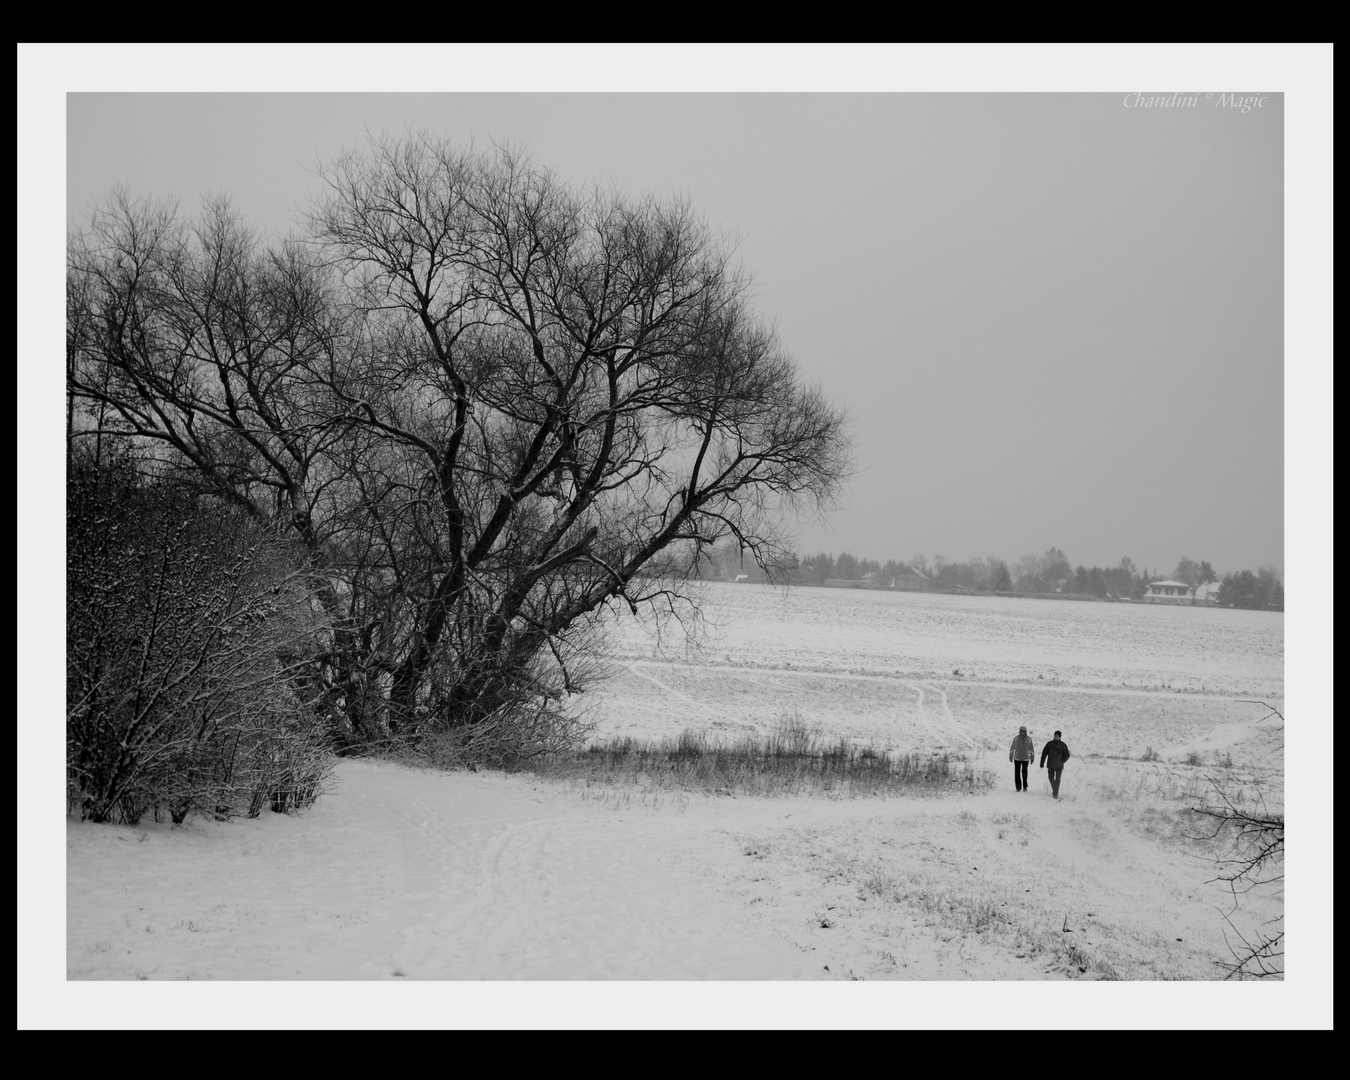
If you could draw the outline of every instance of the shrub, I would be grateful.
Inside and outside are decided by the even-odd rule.
[[[1192,806],[1190,811],[1208,824],[1191,838],[1218,849],[1213,858],[1219,874],[1215,880],[1230,886],[1233,906],[1222,914],[1227,926],[1224,935],[1232,960],[1214,961],[1225,973],[1225,979],[1280,979],[1284,978],[1283,913],[1256,926],[1240,927],[1233,917],[1239,916],[1240,898],[1254,889],[1271,889],[1283,900],[1285,815],[1279,808],[1268,808],[1259,790],[1251,807],[1245,807],[1242,789],[1233,792],[1230,778],[1210,779],[1210,790]]]
[[[307,805],[319,794],[330,767],[327,741],[286,683],[288,673],[277,656],[292,649],[305,632],[307,607],[281,552],[234,513],[166,485],[144,482],[126,457],[101,462],[76,455],[71,464],[67,509],[67,765],[69,801],[83,819],[135,824],[145,813],[166,811],[176,824],[192,813],[256,815],[264,805],[280,811]]]

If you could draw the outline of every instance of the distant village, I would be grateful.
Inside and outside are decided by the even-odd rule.
[[[762,583],[771,580],[798,586],[962,594],[970,593],[1072,600],[1137,603],[1155,605],[1222,607],[1282,611],[1284,604],[1282,577],[1273,566],[1220,575],[1207,563],[1183,557],[1170,575],[1137,568],[1127,556],[1112,568],[1073,566],[1063,552],[1053,547],[1040,556],[1025,556],[1015,565],[995,557],[956,563],[917,556],[905,564],[890,560],[884,564],[843,553],[838,556],[823,552],[805,556],[793,554],[771,574],[733,545],[722,544],[699,560],[699,578],[736,583]]]

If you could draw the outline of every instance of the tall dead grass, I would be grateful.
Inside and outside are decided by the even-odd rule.
[[[543,778],[575,781],[640,784],[645,788],[739,795],[829,794],[854,795],[939,794],[982,791],[993,785],[992,774],[955,754],[898,753],[856,746],[846,738],[827,739],[794,714],[783,719],[768,735],[750,734],[728,740],[689,730],[656,741],[624,736],[593,743],[581,749],[543,755],[519,767]]]

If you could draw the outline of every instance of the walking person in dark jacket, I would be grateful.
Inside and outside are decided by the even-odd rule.
[[[1049,777],[1052,788],[1053,797],[1057,800],[1063,766],[1070,756],[1069,748],[1061,741],[1061,731],[1055,731],[1053,739],[1045,745],[1041,754],[1040,767],[1044,769],[1049,761]]]
[[[1009,761],[1015,764],[1015,787],[1018,792],[1023,792],[1029,788],[1028,776],[1029,762],[1035,757],[1034,743],[1028,734],[1026,726],[1021,726],[1011,745],[1009,755]]]

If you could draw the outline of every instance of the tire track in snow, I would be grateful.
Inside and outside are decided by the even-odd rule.
[[[635,661],[629,665],[629,669],[636,675],[653,683],[671,696],[707,713],[716,717],[720,715],[709,706],[671,687],[657,678],[637,669],[642,662]],[[686,667],[703,667],[700,665],[680,665]]]
[[[917,694],[917,713],[915,717],[919,724],[930,733],[936,743],[945,745],[954,740],[972,748],[979,748],[979,744],[960,728],[951,709],[946,693],[941,686],[930,681],[916,682],[906,681],[902,684]],[[940,703],[940,719],[936,720],[931,716],[927,707],[927,695],[931,693],[937,695]]]
[[[776,669],[737,668],[714,665],[683,664],[678,667],[694,670],[735,673],[747,676],[751,682],[767,686],[753,676],[760,674],[831,678],[890,683],[914,691],[917,696],[917,720],[939,742],[945,743],[953,739],[967,747],[978,750],[980,744],[960,727],[951,708],[947,693],[940,683],[932,680],[915,681],[886,676],[876,676]],[[711,707],[670,686],[654,676],[640,670],[648,662],[634,661],[628,665],[630,671],[660,688],[668,695],[719,719],[722,715]],[[935,722],[930,716],[926,707],[927,693],[935,694],[939,700],[940,720]],[[897,723],[903,722],[907,718],[902,715],[897,716]]]
[[[971,748],[979,748],[979,744],[968,733],[961,729],[951,709],[947,694],[940,684],[928,680],[925,685],[938,695],[940,699],[944,730]]]
[[[920,726],[930,733],[936,743],[942,741],[943,735],[929,718],[925,706],[925,691],[922,685],[910,682],[901,684],[916,693],[916,718]]]
[[[1141,687],[1059,684],[1036,680],[1019,682],[963,676],[958,680],[944,680],[946,684],[1010,690],[1034,690],[1047,692],[1117,696],[1161,697],[1173,699],[1186,698],[1242,703],[1252,700],[1248,693],[1230,693],[1182,691],[1164,688],[1154,689]],[[643,665],[745,675],[749,676],[764,675],[874,682],[910,685],[915,681],[904,676],[807,669],[684,663],[669,663],[658,665],[650,661],[634,660],[627,666],[633,673],[653,682],[686,701],[704,708],[702,704],[681,694],[655,678],[637,670]],[[1283,703],[1283,697],[1275,694],[1271,700]],[[936,687],[939,680],[922,680]]]
[[[953,739],[971,748],[978,748],[976,741],[959,727],[950,706],[947,694],[940,684],[930,680],[919,682],[886,676],[844,675],[786,669],[731,668],[714,665],[683,665],[678,667],[696,670],[734,673],[748,676],[748,681],[768,686],[752,676],[756,674],[783,675],[797,675],[822,678],[843,678],[859,681],[875,681],[896,684],[917,694],[917,718],[921,726],[931,733],[935,740],[944,744]],[[632,672],[658,686],[668,695],[718,718],[722,715],[711,707],[679,691],[651,675],[639,670],[644,661],[634,661],[628,666]],[[941,721],[935,722],[929,715],[925,704],[927,693],[936,694],[939,700]],[[897,716],[897,723],[903,723],[907,718],[902,714]]]

